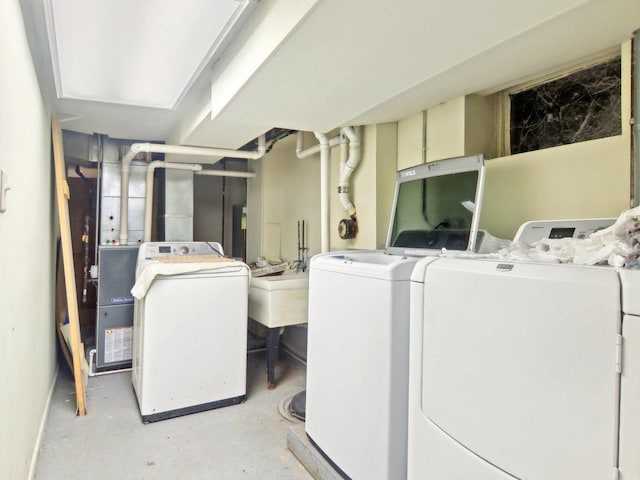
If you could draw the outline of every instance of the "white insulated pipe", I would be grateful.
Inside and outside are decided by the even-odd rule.
[[[320,143],[320,166],[321,188],[321,200],[320,204],[321,216],[321,253],[329,252],[329,196],[330,174],[330,144],[327,135],[319,132],[314,132],[316,137]]]
[[[298,130],[296,142],[296,154],[298,158],[302,159],[320,152],[321,156],[321,183],[320,187],[321,191],[321,203],[320,207],[321,227],[321,252],[329,252],[329,217],[330,219],[329,204],[330,170],[329,160],[330,158],[330,148],[336,145],[344,143],[344,137],[340,134],[329,139],[326,134],[318,133],[314,133],[320,143],[303,150],[303,132]]]
[[[255,178],[257,173],[251,172],[230,171],[222,170],[206,170],[202,169],[204,170],[194,172],[199,175],[214,176],[232,177],[241,178]]]
[[[319,153],[321,149],[321,144],[317,144],[306,149],[303,149],[303,138],[304,134],[302,131],[298,131],[296,141],[296,154],[298,158],[302,159],[315,154]],[[330,148],[331,148],[343,142],[343,138],[339,135],[337,135],[328,139]]]
[[[122,160],[121,170],[120,201],[120,228],[119,243],[122,245],[128,245],[128,196],[130,169],[131,163],[137,154],[144,152],[157,153],[164,153],[188,155],[238,158],[251,159],[256,160],[262,158],[266,152],[266,139],[265,135],[261,135],[258,139],[258,148],[254,151],[247,151],[226,149],[183,146],[148,143],[135,143],[131,145],[130,149],[125,155]],[[217,163],[219,159],[212,162],[201,162],[204,163]]]
[[[349,180],[351,175],[359,163],[361,155],[360,142],[360,129],[357,127],[345,127],[341,129],[341,134],[347,137],[349,141],[349,152],[348,161],[341,163],[340,176],[338,188],[338,193],[340,201],[344,209],[352,219],[355,219],[356,213],[356,209],[349,197]]]
[[[202,169],[202,165],[197,164],[173,163],[156,160],[158,161],[153,161],[148,164],[146,174],[144,220],[144,234],[143,241],[147,242],[151,241],[152,212],[153,206],[153,187],[154,173],[157,168],[173,169],[178,170],[189,170],[195,172],[200,172]]]

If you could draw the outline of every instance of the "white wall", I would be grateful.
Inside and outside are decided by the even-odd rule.
[[[488,161],[481,227],[502,238],[512,238],[519,225],[529,220],[548,219],[602,217],[616,217],[630,205],[629,136],[617,136],[578,144],[561,146],[542,151],[499,158]]]
[[[444,103],[432,108],[427,111],[426,141],[426,162],[460,156],[464,155],[465,115],[465,98],[461,97]]]
[[[426,116],[426,112],[420,112],[397,122],[397,169],[400,170],[414,166],[423,163],[424,159],[422,150],[427,147],[423,143],[425,133]]]
[[[252,263],[259,256],[266,256],[270,258],[282,258],[288,261],[294,261],[298,257],[297,234],[297,222],[304,219],[307,226],[309,255],[320,252],[320,164],[318,155],[298,159],[295,152],[296,144],[296,135],[291,135],[276,143],[273,149],[261,160],[249,161],[248,170],[257,173],[257,178],[248,180],[247,187],[248,221],[247,236],[247,260]],[[305,136],[305,148],[317,143],[314,136],[310,134]]]
[[[255,261],[257,256],[264,256],[292,261],[297,259],[297,220],[305,220],[308,228],[309,258],[320,251],[320,155],[316,154],[300,160],[295,153],[296,137],[292,135],[278,142],[262,160],[249,164],[249,169],[257,173],[257,178],[248,181],[248,262]],[[343,240],[338,236],[338,223],[348,217],[338,198],[340,146],[331,149],[330,164],[329,211],[329,250],[337,250],[382,248],[385,243],[393,197],[397,164],[397,124],[391,123],[363,127],[361,133],[361,159],[350,180],[350,197],[356,208],[359,230],[355,239]],[[303,149],[308,148],[319,143],[312,134],[306,132]],[[338,132],[331,132],[330,137]]]
[[[7,0],[0,2],[0,77],[0,168],[7,172],[10,188],[6,213],[0,213],[0,338],[0,376],[2,383],[0,390],[0,479],[27,479],[55,374],[54,287],[55,250],[50,150],[50,127],[49,114],[43,105],[26,39],[18,0]]]

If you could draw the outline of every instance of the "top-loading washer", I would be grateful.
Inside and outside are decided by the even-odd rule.
[[[637,300],[640,287],[640,271],[610,267],[446,257],[430,262],[418,262],[412,275],[411,294],[408,479],[477,480],[533,479],[539,480],[623,478],[627,480],[640,479],[637,449],[640,444],[640,307]],[[573,235],[584,229],[573,221],[540,230],[547,236]]]
[[[213,242],[149,242],[141,245],[138,257],[135,285],[131,291],[135,298],[134,317],[132,382],[144,423],[239,403],[246,396],[246,357],[249,269],[246,264],[223,257],[221,244]]]
[[[343,476],[355,479],[375,480],[379,479],[400,480],[406,477],[407,389],[408,374],[409,282],[412,269],[419,258],[438,255],[442,249],[465,250],[482,243],[484,232],[478,233],[478,217],[482,194],[484,165],[483,156],[470,156],[425,164],[398,172],[393,212],[385,251],[348,251],[319,254],[311,259],[309,273],[309,297],[306,406],[306,434],[315,446]]]

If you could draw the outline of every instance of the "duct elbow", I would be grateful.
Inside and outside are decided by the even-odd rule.
[[[329,142],[328,137],[326,134],[317,132],[314,132],[314,134],[318,140],[321,146],[329,146]]]
[[[341,133],[349,139],[349,143],[357,142],[357,135],[355,130],[354,127],[344,127],[342,128],[341,129]]]

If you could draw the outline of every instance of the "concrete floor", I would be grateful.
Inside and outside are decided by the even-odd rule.
[[[249,353],[248,365],[247,398],[244,403],[149,424],[142,424],[131,384],[130,372],[90,377],[87,388],[87,416],[75,416],[74,386],[68,369],[63,364],[56,384],[37,465],[35,479],[40,480],[78,479],[107,480],[198,480],[203,479],[308,480],[312,478],[287,447],[287,430],[298,421],[279,412],[285,402],[305,387],[305,366],[282,351],[276,373],[277,387],[271,391],[267,389],[265,352]]]

